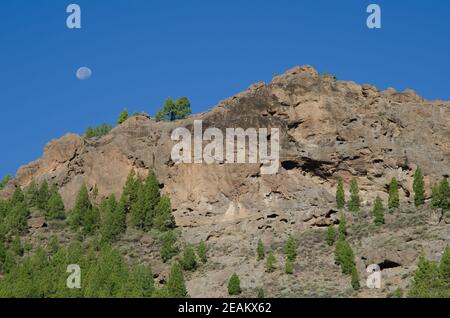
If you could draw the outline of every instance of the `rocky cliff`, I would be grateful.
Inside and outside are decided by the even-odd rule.
[[[400,93],[392,89],[381,91],[370,85],[363,85],[319,75],[311,66],[295,68],[273,79],[271,83],[256,83],[242,93],[221,102],[209,111],[173,123],[157,122],[146,116],[132,117],[103,138],[86,140],[77,135],[70,134],[48,144],[41,159],[21,168],[3,192],[5,196],[17,185],[25,188],[32,180],[47,180],[57,184],[68,208],[73,205],[76,193],[83,182],[91,189],[98,188],[99,198],[114,193],[119,195],[131,169],[144,176],[150,169],[154,169],[165,192],[171,196],[177,224],[182,230],[184,239],[193,244],[204,238],[214,249],[213,261],[206,270],[189,278],[190,293],[194,296],[223,296],[226,280],[233,271],[241,272],[246,288],[258,287],[258,281],[266,279],[274,296],[302,295],[343,296],[348,288],[348,279],[341,275],[333,260],[333,251],[325,246],[322,239],[325,226],[339,222],[334,199],[338,177],[342,177],[347,185],[354,176],[359,182],[364,210],[357,218],[349,214],[350,236],[354,243],[361,273],[370,263],[389,264],[386,268],[395,286],[408,283],[400,277],[410,272],[421,252],[436,259],[450,239],[450,218],[425,209],[413,214],[407,208],[400,215],[388,216],[386,229],[376,231],[370,227],[370,206],[377,194],[386,201],[389,182],[394,176],[399,180],[401,205],[410,208],[412,201],[412,182],[415,169],[420,165],[425,175],[427,188],[450,173],[450,103],[425,100],[410,90]],[[170,155],[174,142],[170,137],[174,128],[183,127],[193,130],[193,120],[203,120],[203,128],[280,128],[280,169],[276,175],[261,175],[260,164],[174,164]],[[301,243],[297,278],[292,281],[285,277],[264,273],[262,266],[255,263],[254,250],[257,240],[261,238],[276,251],[289,233],[296,233]],[[361,291],[359,295],[385,295],[389,289],[382,291]],[[145,257],[145,246],[141,246],[140,257]]]

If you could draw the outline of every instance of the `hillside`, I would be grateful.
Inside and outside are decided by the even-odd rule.
[[[111,194],[120,197],[130,171],[145,179],[151,169],[157,176],[162,193],[170,197],[181,249],[187,244],[197,244],[204,240],[208,248],[208,262],[195,271],[184,273],[190,297],[227,297],[227,282],[233,272],[238,273],[244,296],[254,297],[258,288],[263,287],[267,297],[386,297],[399,288],[407,291],[421,255],[438,262],[450,240],[450,213],[445,209],[431,208],[431,188],[450,174],[450,102],[427,101],[410,90],[400,93],[392,89],[380,91],[374,86],[336,80],[329,76],[321,76],[310,65],[295,68],[273,79],[271,83],[256,83],[245,91],[220,103],[207,112],[174,122],[158,122],[144,115],[132,117],[103,137],[87,139],[72,133],[50,142],[45,148],[42,158],[21,168],[0,194],[4,198],[10,197],[18,186],[26,191],[32,182],[55,184],[63,199],[67,212],[74,207],[78,191],[85,184],[92,200],[98,204]],[[170,137],[176,127],[185,127],[192,131],[196,120],[202,120],[204,128],[280,128],[280,170],[274,175],[261,175],[260,164],[175,164],[170,157],[175,142]],[[151,231],[144,232],[130,228],[114,245],[128,261],[151,265],[157,285],[167,282],[170,265],[160,259],[158,233]],[[347,223],[347,240],[353,249],[362,288],[354,292],[348,275],[344,275],[335,263],[335,247],[326,243],[326,228],[340,224],[344,216]],[[21,239],[35,246],[48,246],[51,237],[56,235],[61,245],[80,238],[62,221],[45,222],[40,209],[32,209],[28,223],[30,227]],[[372,219],[372,205],[378,195],[387,206],[389,188],[392,178],[398,179],[400,207],[391,212],[385,211],[385,225],[375,226]],[[335,195],[339,178],[344,182],[347,201],[352,178],[358,182],[361,210],[355,213],[336,207]],[[266,273],[264,261],[257,261],[255,253],[259,238],[274,253],[279,267],[274,272]],[[297,242],[297,255],[292,276],[284,274],[284,245],[291,234]],[[380,265],[383,277],[382,289],[365,289],[366,269],[371,263]],[[425,204],[416,208],[414,204],[413,179],[419,166],[424,174]]]

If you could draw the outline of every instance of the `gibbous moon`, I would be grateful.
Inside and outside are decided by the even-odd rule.
[[[81,67],[77,70],[76,75],[76,77],[80,80],[85,80],[89,79],[92,75],[92,72],[90,68],[86,67]]]

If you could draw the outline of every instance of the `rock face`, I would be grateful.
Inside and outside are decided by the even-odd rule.
[[[409,90],[399,93],[392,89],[382,92],[372,86],[322,77],[310,65],[296,68],[274,78],[270,84],[257,83],[242,93],[221,102],[210,111],[171,123],[156,122],[147,116],[132,117],[103,138],[86,140],[77,135],[68,135],[47,145],[41,159],[19,169],[14,183],[25,188],[33,179],[37,181],[48,180],[58,185],[67,207],[72,207],[79,187],[84,183],[92,190],[97,185],[100,198],[112,193],[119,195],[131,168],[144,177],[149,169],[154,169],[166,192],[171,196],[177,223],[183,230],[186,240],[194,243],[202,239],[232,247],[232,242],[247,240],[252,245],[241,248],[250,251],[259,236],[268,244],[275,244],[274,236],[285,236],[288,232],[323,227],[339,221],[333,198],[338,177],[342,177],[347,184],[354,176],[358,179],[364,204],[369,204],[376,195],[387,198],[386,190],[392,177],[399,179],[401,200],[405,204],[412,201],[412,179],[416,167],[420,166],[426,176],[427,188],[441,178],[450,174],[450,103],[426,101]],[[174,164],[170,155],[174,142],[170,137],[174,128],[185,127],[192,131],[194,120],[203,120],[203,129],[214,127],[223,131],[227,128],[280,128],[280,170],[275,175],[260,175],[260,164]],[[197,296],[212,290],[198,287],[208,281],[207,277],[193,280],[191,288]],[[230,273],[238,263],[241,253],[234,251],[236,264],[226,261]],[[228,272],[212,271],[210,276],[226,280]],[[376,261],[388,259],[387,255],[373,257]],[[252,264],[247,267],[252,272]]]
[[[450,158],[450,103],[427,102],[409,90],[399,94],[392,89],[382,92],[369,85],[360,86],[352,82],[336,81],[328,77],[320,77],[313,68],[304,65],[274,78],[271,84],[258,83],[252,86],[246,91],[220,103],[212,111],[172,123],[158,123],[145,116],[133,117],[100,140],[85,140],[77,135],[67,135],[46,145],[42,159],[19,169],[15,182],[24,188],[33,180],[50,180],[60,186],[66,204],[72,207],[76,191],[83,182],[91,188],[97,186],[102,197],[112,193],[119,194],[131,168],[144,176],[149,168],[153,168],[173,199],[178,223],[185,226],[225,222],[241,218],[288,219],[285,223],[304,222],[325,226],[330,221],[322,218],[333,214],[334,188],[338,175],[348,182],[353,177],[357,177],[366,201],[378,194],[383,195],[392,177],[399,178],[403,200],[409,200],[412,187],[412,175],[417,165],[421,166],[427,176],[427,183],[431,184],[443,176],[449,176]],[[214,127],[221,129],[232,128],[279,128],[281,132],[281,168],[277,175],[259,176],[259,164],[195,164],[173,165],[170,155],[174,143],[169,136],[176,127],[192,128],[194,120],[203,120],[203,129]]]

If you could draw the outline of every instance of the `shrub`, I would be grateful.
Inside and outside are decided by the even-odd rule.
[[[202,263],[206,263],[207,261],[207,250],[206,245],[204,241],[201,241],[198,246],[197,249],[197,254],[199,258],[199,259]]]
[[[276,259],[272,252],[268,255],[266,262],[266,272],[271,273],[275,271],[276,267]]]
[[[237,295],[241,294],[240,280],[237,274],[235,273],[233,273],[228,283],[228,294],[231,296]]]
[[[183,256],[181,263],[182,266],[184,270],[191,271],[195,270],[197,267],[197,262],[194,250],[192,247],[193,246],[187,246],[184,251]]]
[[[259,239],[257,245],[257,251],[256,249],[257,259],[258,261],[263,260],[265,257],[265,249],[263,243],[261,239]]]
[[[285,251],[285,254],[288,260],[292,261],[296,261],[295,260],[297,256],[297,244],[295,240],[292,235],[289,235],[288,239],[286,243],[284,251]]]

